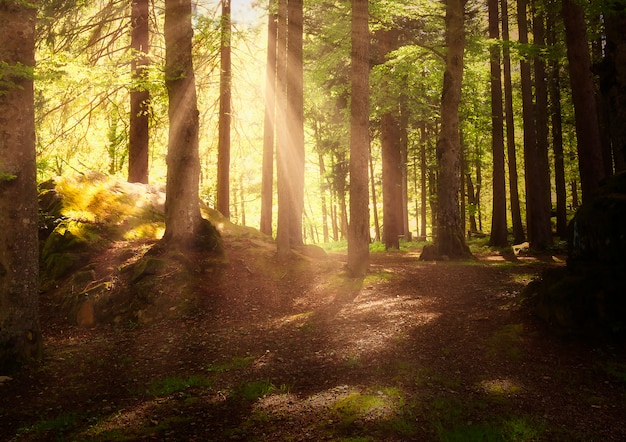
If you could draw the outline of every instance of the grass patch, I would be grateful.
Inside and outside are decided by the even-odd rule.
[[[209,388],[212,384],[211,380],[201,376],[190,376],[188,377],[170,377],[154,381],[150,385],[146,391],[151,395],[157,397],[165,396],[191,388],[197,387],[202,388]]]
[[[270,380],[258,380],[243,383],[238,385],[233,392],[233,396],[240,399],[248,401],[254,401],[263,397],[276,393],[283,394],[288,392],[288,387],[284,384],[279,387],[275,386]]]
[[[395,278],[396,275],[388,270],[383,269],[377,272],[368,274],[365,278],[363,282],[364,285],[377,283],[381,283],[390,281]]]
[[[72,412],[70,413],[62,414],[54,418],[42,420],[29,427],[19,430],[16,436],[37,435],[42,435],[46,434],[51,435],[57,435],[59,440],[61,440],[60,436],[73,430],[76,428],[81,420],[81,417],[76,413]]]
[[[247,357],[235,357],[227,361],[217,364],[212,364],[207,367],[207,371],[211,373],[221,373],[225,372],[242,370],[249,367],[251,365],[255,358],[254,356],[249,356]]]
[[[503,356],[513,360],[517,360],[521,359],[522,355],[519,345],[521,343],[524,330],[523,324],[509,324],[490,337],[487,342],[488,348],[487,352],[489,356]]]

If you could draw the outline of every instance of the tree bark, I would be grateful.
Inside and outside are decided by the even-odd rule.
[[[446,59],[446,68],[444,74],[441,110],[441,131],[437,144],[438,176],[437,199],[437,231],[435,239],[435,245],[439,256],[446,256],[450,258],[463,258],[471,256],[469,249],[465,242],[464,232],[460,220],[459,202],[460,166],[459,109],[463,72],[465,39],[464,24],[465,0],[448,0],[446,7],[446,37],[448,49]]]
[[[292,200],[290,227],[290,246],[294,248],[303,244],[304,183],[305,154],[304,139],[304,101],[303,78],[303,0],[288,0],[288,55],[287,70],[289,114],[288,120],[289,136],[289,172]]]
[[[587,200],[597,189],[601,180],[605,177],[604,173],[598,115],[596,106],[593,76],[591,70],[591,62],[588,44],[583,5],[573,0],[563,0],[562,7],[562,12],[565,28],[572,94],[574,105],[578,152],[578,158],[583,202]]]
[[[552,140],[554,160],[555,189],[556,195],[556,232],[559,237],[564,240],[567,238],[567,198],[563,143],[560,77],[561,66],[559,60],[551,60],[549,64],[549,94],[551,106],[550,115],[552,130]],[[554,26],[554,14],[548,11],[547,18],[547,25],[548,45],[552,45],[556,44],[556,30]]]
[[[221,20],[220,65],[220,92],[219,107],[218,140],[217,184],[216,208],[225,218],[230,218],[230,168],[231,134],[231,100],[232,78],[231,47],[232,40],[231,23],[231,0],[221,0],[222,5]]]
[[[535,56],[533,62],[534,68],[535,100],[536,156],[533,166],[535,170],[534,179],[537,193],[536,198],[537,206],[534,210],[535,219],[542,220],[541,224],[537,223],[534,228],[535,245],[542,244],[540,248],[546,247],[552,243],[551,210],[551,189],[548,134],[548,94],[546,74],[546,64],[543,56]],[[545,47],[545,38],[544,13],[540,11],[542,7],[537,0],[533,0],[533,27],[534,45],[541,48]]]
[[[368,180],[369,126],[369,15],[367,0],[352,0],[351,61],[352,96],[351,107],[350,132],[350,218],[348,237],[348,258],[347,267],[352,276],[361,277],[365,275],[369,268],[369,209]]]
[[[128,182],[148,183],[149,179],[149,118],[150,94],[144,83],[146,69],[149,63],[148,54],[150,50],[149,41],[149,0],[133,0],[131,14],[131,43],[132,55],[131,68],[134,84],[130,93],[129,151]]]
[[[185,249],[196,247],[208,248],[216,252],[222,252],[219,234],[209,222],[202,219],[199,204],[199,179],[200,171],[198,134],[199,128],[199,119],[192,56],[191,0],[166,0],[164,33],[166,49],[165,80],[169,101],[168,114],[170,122],[168,144],[165,215],[166,230],[161,243],[167,247]]]
[[[420,177],[421,189],[421,214],[420,237],[426,240],[427,234],[427,209],[428,193],[427,166],[427,156],[426,152],[427,148],[426,144],[427,142],[426,137],[427,133],[426,128],[426,122],[422,121],[420,124],[420,167],[421,173]]]
[[[268,37],[266,73],[265,107],[263,149],[262,184],[260,229],[264,234],[271,236],[273,232],[272,224],[273,210],[273,187],[275,128],[276,106],[276,90],[277,62],[276,58],[277,42],[277,23],[276,0],[269,0]]]
[[[382,174],[383,186],[383,240],[386,249],[399,249],[399,237],[403,233],[402,186],[402,160],[400,148],[400,133],[398,123],[395,117],[390,113],[385,113],[381,119]]]
[[[525,235],[521,216],[518,179],[516,146],[515,141],[515,130],[513,104],[512,82],[510,52],[510,48],[509,44],[510,40],[509,31],[508,8],[507,0],[501,0],[502,19],[503,57],[504,90],[505,100],[506,137],[507,145],[509,180],[510,206],[512,223],[513,237],[514,244],[519,244],[525,242]]]
[[[605,5],[606,10],[604,14],[606,35],[605,57],[602,64],[604,72],[603,88],[608,97],[610,120],[610,131],[613,159],[616,172],[625,171],[626,167],[626,120],[626,34],[624,30],[626,26],[626,7],[620,2],[607,3]]]
[[[506,186],[505,171],[503,117],[500,48],[497,44],[492,44],[490,51],[491,88],[492,149],[493,161],[493,187],[492,210],[492,220],[489,245],[499,247],[504,247],[508,245],[506,215]],[[498,0],[488,0],[489,26],[489,38],[495,40],[499,38],[499,21]]]
[[[289,256],[290,248],[290,224],[291,218],[290,210],[292,197],[289,181],[289,145],[289,133],[287,128],[288,108],[287,87],[288,83],[287,76],[287,0],[278,0],[277,27],[277,63],[276,98],[276,152],[277,174],[277,201],[278,205],[276,242],[278,258],[285,259]]]
[[[35,30],[36,8],[22,1],[7,1],[0,4],[0,60],[5,63],[0,79],[0,371],[16,369],[23,363],[41,357],[42,340],[39,322],[38,298],[39,294],[38,223],[37,195],[33,71],[35,64]]]
[[[374,177],[374,167],[371,149],[371,145],[370,147],[369,158],[370,186],[372,197],[372,209],[374,224],[374,228],[375,234],[374,241],[379,242],[381,241],[381,231],[379,222],[378,209],[378,202],[375,182]]]
[[[522,59],[520,63],[520,69],[522,93],[522,107],[524,131],[524,154],[527,212],[527,225],[530,247],[536,250],[544,250],[550,243],[550,236],[545,234],[545,225],[549,226],[550,219],[546,217],[545,212],[542,208],[541,197],[541,190],[538,164],[540,160],[538,155],[537,146],[536,116],[533,98],[531,68],[528,60]],[[527,0],[518,0],[518,17],[519,39],[520,44],[528,45],[528,31]]]

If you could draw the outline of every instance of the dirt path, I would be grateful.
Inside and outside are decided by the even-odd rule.
[[[545,327],[519,305],[519,291],[548,264],[532,261],[512,263],[487,257],[472,263],[422,263],[412,254],[373,254],[372,273],[363,281],[348,279],[340,273],[342,256],[279,267],[274,263],[251,260],[249,252],[232,250],[227,274],[218,280],[206,278],[197,311],[180,318],[136,327],[129,324],[80,329],[55,319],[45,321],[46,356],[41,365],[28,370],[0,386],[0,440],[208,440],[293,441],[556,440],[626,440],[626,358],[623,346],[563,340],[548,333]]]

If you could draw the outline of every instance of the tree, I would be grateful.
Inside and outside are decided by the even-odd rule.
[[[304,208],[304,170],[305,166],[304,113],[303,68],[303,0],[288,0],[288,23],[287,42],[288,50],[287,61],[288,101],[289,105],[287,122],[289,133],[289,173],[292,198],[292,207],[290,211],[291,219],[289,225],[290,246],[295,247],[303,244],[303,227],[302,223]]]
[[[520,62],[520,69],[522,93],[522,106],[524,137],[524,153],[527,211],[527,217],[528,237],[531,248],[537,250],[545,249],[551,242],[550,220],[549,215],[544,209],[542,202],[542,192],[540,172],[541,168],[538,164],[541,159],[538,150],[536,122],[536,111],[533,101],[531,66],[527,59],[523,58]],[[528,33],[527,0],[518,0],[518,17],[519,39],[520,45],[528,47]]]
[[[368,181],[369,126],[369,13],[367,0],[352,0],[351,57],[351,77],[352,81],[350,119],[350,221],[348,231],[348,259],[347,266],[349,273],[356,277],[364,276],[369,268],[369,204]]]
[[[503,120],[502,91],[500,55],[500,49],[498,45],[492,43],[490,50],[491,90],[492,134],[493,174],[492,224],[489,244],[498,247],[504,247],[508,244],[506,218],[506,194],[505,171]],[[489,39],[499,39],[499,23],[498,0],[488,0],[489,24]]]
[[[459,107],[463,74],[465,38],[464,26],[465,0],[448,0],[446,7],[446,39],[447,43],[446,68],[444,75],[441,103],[441,126],[439,138],[437,142],[437,155],[439,176],[437,191],[437,231],[434,244],[438,255],[453,258],[460,258],[472,256],[465,242],[464,233],[459,210],[460,164]]]
[[[0,370],[13,368],[22,363],[41,356],[42,343],[38,312],[39,279],[35,133],[33,70],[35,63],[35,26],[36,8],[29,3],[13,0],[0,3],[0,102]]]
[[[583,200],[588,198],[595,192],[604,176],[603,160],[598,116],[595,98],[594,82],[591,69],[591,65],[583,6],[575,0],[563,0],[562,7],[562,13],[565,29],[573,104],[574,102],[579,167]]]
[[[275,139],[276,95],[276,87],[277,63],[276,59],[277,41],[277,25],[276,0],[269,0],[268,34],[267,43],[266,78],[265,103],[263,148],[262,187],[261,197],[262,201],[260,225],[260,230],[267,235],[272,235],[272,216],[273,182],[274,149]]]
[[[200,168],[198,148],[199,115],[197,103],[192,56],[191,0],[166,0],[164,33],[166,46],[165,79],[169,101],[168,114],[170,122],[168,144],[165,219],[166,228],[162,243],[171,248],[179,248],[183,249],[199,246],[221,253],[221,243],[218,233],[210,223],[202,218],[199,205],[199,182]]]
[[[232,76],[231,53],[231,0],[222,0],[220,58],[220,94],[218,136],[217,192],[216,205],[217,210],[223,214],[226,218],[230,218],[230,161],[231,139],[231,92]]]
[[[402,161],[400,143],[400,129],[396,118],[392,112],[386,112],[381,118],[382,175],[383,177],[383,240],[386,249],[399,249],[399,238],[403,231],[403,226],[402,221],[403,217],[402,182]]]
[[[303,244],[302,223],[304,207],[304,118],[303,95],[303,5],[301,0],[279,1],[278,18],[277,60],[278,122],[279,126],[277,143],[278,195],[277,249],[279,256],[286,257],[290,249]]]
[[[525,235],[522,223],[519,196],[517,162],[515,135],[515,130],[513,104],[512,81],[511,69],[508,6],[508,0],[501,0],[502,37],[504,42],[503,49],[503,64],[505,107],[507,150],[508,158],[509,184],[510,201],[513,235],[513,240],[515,244],[523,243],[525,239]]]
[[[149,26],[148,22],[149,8],[149,0],[133,0],[131,8],[131,45],[132,55],[131,68],[134,84],[130,94],[129,154],[128,182],[148,183],[149,177],[149,109],[150,93],[145,84],[145,72],[149,61],[147,55],[150,51],[149,40]]]
[[[289,134],[287,126],[288,105],[287,88],[287,6],[287,0],[278,0],[277,25],[276,82],[276,152],[277,174],[277,199],[278,205],[276,243],[278,256],[282,259],[287,257],[290,250],[290,226],[291,216],[289,212],[292,199],[289,181],[288,151],[289,147]]]

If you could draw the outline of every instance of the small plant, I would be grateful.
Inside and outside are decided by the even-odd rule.
[[[18,431],[18,435],[24,435],[28,434],[39,435],[50,433],[55,435],[59,435],[68,432],[77,426],[78,422],[80,421],[80,417],[75,413],[66,413],[68,414],[63,414],[51,419],[42,420],[30,427]]]
[[[228,361],[218,364],[212,364],[207,367],[207,371],[213,373],[219,373],[231,371],[242,370],[250,366],[254,360],[254,356],[250,356],[246,357],[235,357]]]
[[[253,401],[275,393],[283,394],[288,392],[288,387],[284,384],[277,388],[270,380],[260,380],[256,381],[246,382],[237,386],[232,394],[238,398],[249,401]]]
[[[207,388],[211,386],[211,381],[205,377],[199,376],[190,376],[186,378],[178,377],[170,377],[152,382],[148,389],[148,393],[156,397],[166,396],[176,392],[183,391],[189,388],[196,387]]]

